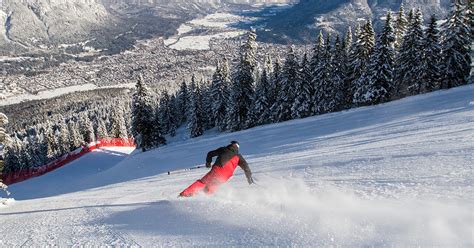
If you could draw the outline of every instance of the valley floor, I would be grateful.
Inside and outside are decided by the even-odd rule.
[[[474,85],[407,98],[386,104],[264,126],[234,133],[221,134],[210,132],[199,138],[184,140],[180,135],[167,145],[153,151],[142,153],[125,148],[98,150],[50,174],[11,186],[10,190],[16,201],[0,209],[0,246],[126,246],[136,247],[243,246],[365,247],[369,246],[424,247],[472,247],[474,227],[474,176]],[[241,144],[241,151],[251,166],[258,185],[248,186],[241,170],[213,196],[201,196],[183,199],[175,197],[183,189],[206,173],[206,168],[167,176],[167,170],[191,167],[204,162],[206,152],[226,144],[231,140],[238,140]]]

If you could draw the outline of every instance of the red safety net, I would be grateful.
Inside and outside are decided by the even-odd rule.
[[[113,138],[111,139],[101,139],[86,146],[76,149],[76,150],[64,155],[58,159],[40,167],[29,168],[6,174],[2,174],[2,179],[4,184],[9,185],[23,181],[31,178],[40,176],[63,166],[88,153],[98,148],[105,147],[134,147],[135,145],[133,138]]]

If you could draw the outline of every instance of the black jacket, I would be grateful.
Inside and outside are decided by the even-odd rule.
[[[252,178],[252,174],[247,162],[246,161],[242,156],[243,155],[239,154],[237,149],[236,149],[231,145],[225,147],[221,147],[215,150],[208,152],[206,160],[206,163],[211,163],[213,157],[217,156],[217,158],[214,164],[214,166],[218,166],[222,167],[224,165],[229,161],[235,156],[239,156],[239,160],[238,164],[244,171],[246,176],[249,183],[253,182]]]

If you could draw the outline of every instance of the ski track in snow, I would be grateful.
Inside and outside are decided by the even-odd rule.
[[[229,246],[376,247],[386,246],[393,247],[472,247],[474,192],[473,188],[474,150],[474,84],[464,87],[408,98],[386,104],[264,126],[234,133],[219,134],[213,130],[198,138],[183,141],[185,130],[181,129],[177,137],[170,139],[169,145],[146,153],[134,152],[129,148],[110,148],[95,151],[65,167],[44,176],[13,185],[9,189],[16,201],[0,209],[0,246],[84,246],[159,247]],[[205,169],[167,175],[168,170],[190,167],[204,162],[206,152],[234,139],[240,141],[243,153],[254,173],[258,185],[248,186],[241,170],[212,197],[202,196],[186,199],[176,198],[178,193],[205,173]]]

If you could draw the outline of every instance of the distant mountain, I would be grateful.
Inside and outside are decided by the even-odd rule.
[[[0,4],[0,56],[35,51],[48,51],[58,47],[66,48],[72,53],[86,45],[113,52],[118,49],[122,49],[131,43],[136,39],[149,37],[153,35],[168,35],[173,34],[179,25],[185,21],[230,4],[281,3],[289,0],[120,0],[2,0]],[[75,43],[84,43],[77,46],[72,45]]]
[[[440,18],[444,18],[450,7],[451,0],[333,0],[329,1],[325,0],[300,0],[298,4],[265,20],[265,27],[260,30],[259,34],[261,39],[272,42],[276,40],[283,43],[287,43],[291,41],[309,42],[315,38],[319,30],[334,33],[344,33],[349,25],[353,27],[357,24],[369,18],[372,19],[376,28],[380,27],[382,23],[381,18],[386,15],[387,10],[398,11],[403,1],[406,10],[413,8],[420,8],[427,20],[431,14],[435,14]]]
[[[98,29],[105,26],[110,20],[109,14],[99,0],[89,0],[85,1],[75,0],[32,0],[28,1],[6,0],[2,4],[0,10],[0,29],[0,46],[2,53],[28,50],[30,46],[37,46],[63,42],[66,43],[75,42],[86,39],[91,30]]]

